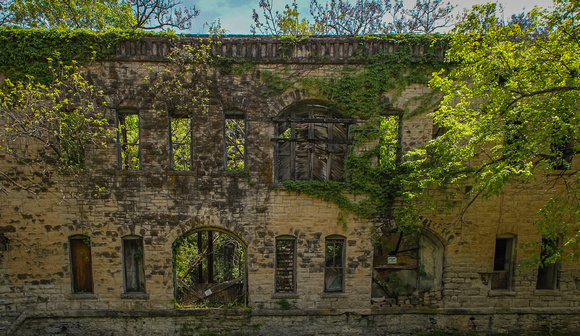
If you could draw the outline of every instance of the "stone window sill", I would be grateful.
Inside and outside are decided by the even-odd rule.
[[[131,292],[129,293],[125,293],[121,294],[121,299],[125,299],[142,300],[148,300],[150,297],[150,295],[146,293],[136,292]]]
[[[96,294],[92,293],[72,293],[74,294],[69,294],[67,295],[67,299],[72,300],[90,300],[97,299],[98,297]]]

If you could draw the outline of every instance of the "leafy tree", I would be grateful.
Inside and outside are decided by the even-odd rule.
[[[59,172],[64,172],[75,175],[85,168],[85,151],[88,146],[103,145],[105,141],[107,120],[99,111],[102,104],[101,96],[83,76],[77,66],[67,66],[59,65],[53,68],[54,81],[48,85],[34,82],[31,77],[27,82],[20,81],[14,84],[10,80],[6,80],[3,89],[0,93],[0,109],[2,113],[1,119],[3,130],[0,134],[0,150],[8,161],[27,166],[34,174],[15,174],[8,165],[0,171],[0,175],[13,186],[35,194],[44,188],[47,181],[51,180],[51,168],[57,167]]]
[[[307,19],[301,18],[295,1],[290,5],[287,4],[282,14],[277,11],[273,12],[272,2],[268,0],[260,0],[259,5],[263,13],[263,21],[261,21],[260,16],[254,8],[252,18],[255,25],[251,25],[250,29],[253,34],[259,33],[264,35],[285,36],[306,36],[324,32],[319,24],[311,24]]]
[[[578,55],[580,36],[580,2],[567,0],[556,0],[554,11],[549,11],[536,8],[529,13],[528,25],[504,24],[494,3],[476,7],[454,28],[447,57],[455,66],[448,72],[440,72],[431,81],[432,87],[442,91],[444,95],[440,108],[433,114],[434,122],[448,131],[424,147],[407,154],[407,163],[410,173],[407,179],[407,199],[417,210],[435,207],[428,195],[436,189],[449,191],[465,182],[474,186],[469,193],[473,198],[497,196],[509,183],[534,183],[558,190],[539,212],[541,217],[536,223],[542,236],[548,241],[557,241],[561,236],[566,238],[563,245],[574,243],[578,240],[580,221],[579,182],[576,170],[571,170],[571,163],[580,149],[580,119],[577,112],[580,99],[580,59]],[[413,210],[400,216],[408,223],[417,223],[417,212]],[[550,254],[551,262],[562,256],[561,251]]]
[[[191,28],[191,21],[199,15],[199,11],[194,6],[190,8],[180,6],[182,3],[175,0],[132,0],[130,1],[136,21],[131,28],[136,29],[159,29],[167,27],[185,30]]]
[[[316,0],[312,0],[310,6],[310,11],[316,23],[323,27],[323,34],[336,35],[354,35],[375,34],[385,30],[386,26],[383,18],[393,9],[398,8],[397,6],[402,7],[402,2],[395,3],[395,8],[393,8],[389,0],[359,0],[353,5],[347,1],[339,0],[332,0],[328,3],[322,5]]]
[[[444,3],[440,0],[417,0],[411,9],[404,9],[401,4],[400,7],[395,6],[393,13],[393,22],[389,24],[386,32],[405,33],[423,33],[427,34],[435,32],[437,29],[450,26],[453,22],[452,12],[455,7],[448,2]]]
[[[440,0],[417,0],[411,9],[405,9],[401,0],[395,0],[392,4],[390,0],[358,0],[352,4],[347,0],[332,0],[323,4],[316,0],[311,0],[310,7],[310,13],[313,18],[313,23],[299,16],[296,1],[287,6],[283,13],[273,12],[271,0],[260,0],[259,5],[263,12],[263,19],[254,9],[253,18],[255,25],[251,26],[251,32],[278,36],[283,35],[299,36],[315,34],[340,35],[355,35],[394,33],[431,33],[440,28],[449,26],[453,20],[451,13],[455,7],[449,3],[444,3]],[[385,21],[390,16],[391,20]]]
[[[190,28],[192,19],[198,16],[199,12],[195,7],[189,8],[182,8],[179,1],[173,0],[103,0],[96,1],[82,0],[75,1],[69,0],[0,0],[0,25],[13,25],[34,28],[38,27],[49,28],[55,27],[77,29],[88,29],[96,31],[104,31],[111,28],[130,29],[151,29],[174,28],[184,30]]]

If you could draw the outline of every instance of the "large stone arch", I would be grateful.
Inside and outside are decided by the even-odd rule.
[[[185,232],[174,240],[172,246],[172,258],[175,289],[174,296],[179,305],[190,307],[227,306],[245,305],[247,300],[247,263],[245,257],[247,253],[247,244],[244,239],[234,232],[219,226],[200,225]]]

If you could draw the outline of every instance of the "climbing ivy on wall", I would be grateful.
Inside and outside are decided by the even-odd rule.
[[[283,181],[288,191],[300,192],[333,202],[343,211],[338,220],[346,229],[345,212],[351,212],[374,220],[378,223],[386,223],[398,216],[396,212],[405,207],[394,207],[396,201],[401,200],[409,175],[409,170],[401,160],[399,147],[395,160],[386,158],[393,135],[392,115],[405,119],[434,108],[439,102],[439,97],[433,92],[415,98],[419,100],[419,107],[412,110],[408,108],[402,111],[395,110],[393,106],[399,95],[412,84],[427,84],[433,72],[451,67],[439,56],[448,43],[448,37],[441,35],[404,35],[400,36],[375,37],[398,43],[398,51],[391,53],[381,53],[370,56],[359,56],[360,65],[346,65],[338,69],[332,78],[302,78],[297,85],[306,89],[308,93],[328,101],[330,106],[346,116],[365,121],[358,127],[360,132],[355,131],[354,148],[370,143],[376,143],[373,147],[362,152],[352,151],[347,160],[348,182],[320,181]],[[412,48],[418,46],[428,47],[425,53],[420,56],[414,54]],[[361,201],[352,201],[348,194],[353,195],[362,194],[367,196]],[[388,91],[390,100],[384,97]]]
[[[73,65],[73,61],[82,65],[94,59],[98,60],[103,59],[115,52],[115,47],[118,41],[154,35],[168,35],[164,33],[152,33],[134,30],[128,31],[114,30],[98,33],[87,30],[53,29],[27,29],[16,27],[0,27],[0,73],[13,81],[23,80],[31,76],[37,81],[43,84],[49,84],[53,79],[53,74],[49,65],[49,59],[62,62],[66,66]]]

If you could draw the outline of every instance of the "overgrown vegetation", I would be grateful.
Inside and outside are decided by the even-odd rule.
[[[448,41],[448,36],[432,35],[402,35],[383,37],[388,41],[399,41],[399,47],[396,52],[379,54],[360,58],[364,61],[361,66],[346,65],[336,70],[336,74],[330,78],[301,78],[298,83],[311,94],[327,100],[332,108],[340,112],[346,117],[359,119],[365,122],[352,130],[354,134],[354,148],[368,147],[369,142],[376,144],[364,151],[351,151],[347,161],[348,182],[322,181],[288,181],[282,182],[288,190],[305,193],[335,203],[342,209],[374,220],[379,224],[392,224],[391,220],[395,217],[395,202],[402,196],[409,171],[407,166],[402,163],[401,158],[399,124],[401,120],[434,108],[439,102],[440,96],[429,93],[417,98],[419,108],[414,109],[406,108],[402,110],[394,108],[397,99],[405,89],[414,84],[427,84],[433,71],[451,66],[440,57]],[[412,48],[418,45],[428,47],[426,53],[418,57],[413,54]],[[363,194],[368,196],[361,201],[353,202],[348,194],[358,195]],[[346,225],[344,214],[338,218],[341,224]]]

